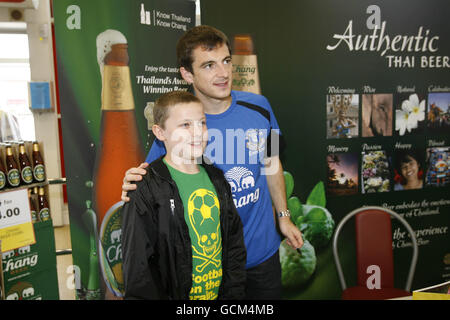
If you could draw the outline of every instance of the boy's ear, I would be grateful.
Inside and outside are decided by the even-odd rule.
[[[180,67],[180,71],[182,78],[190,84],[194,83],[193,82],[193,74],[189,71],[183,67]]]
[[[152,131],[156,138],[158,138],[158,140],[163,141],[165,140],[164,131],[159,125],[155,124],[152,127]]]

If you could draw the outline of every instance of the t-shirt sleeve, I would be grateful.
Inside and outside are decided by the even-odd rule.
[[[274,113],[270,104],[268,100],[264,97],[265,102],[264,106],[270,115],[270,133],[267,139],[267,156],[274,156],[279,155],[285,150],[286,144],[283,136],[282,135],[281,131]]]
[[[270,117],[270,125],[272,129],[277,130],[280,135],[281,135],[281,131],[280,129],[274,113],[273,112],[272,108],[268,100],[265,97],[266,103],[265,108],[269,111]]]
[[[155,139],[149,152],[145,161],[145,162],[150,163],[154,161],[162,156],[166,154],[166,150],[163,142],[155,138]]]

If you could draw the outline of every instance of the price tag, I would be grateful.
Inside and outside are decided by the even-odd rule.
[[[32,222],[28,197],[28,193],[26,189],[17,190],[8,192],[0,193],[0,239],[2,244],[1,251],[4,252],[35,243],[36,241]]]

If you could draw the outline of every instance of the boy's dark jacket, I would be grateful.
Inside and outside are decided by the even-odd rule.
[[[122,215],[122,239],[123,271],[125,291],[125,299],[188,299],[192,284],[192,250],[188,227],[185,221],[183,204],[177,187],[161,157],[149,165],[146,175],[137,184],[137,190],[129,193],[130,201],[124,205]],[[222,237],[222,279],[218,299],[244,299],[246,253],[243,236],[243,227],[239,216],[232,201],[231,190],[221,170],[203,162],[203,166],[215,188],[220,204],[220,222]]]

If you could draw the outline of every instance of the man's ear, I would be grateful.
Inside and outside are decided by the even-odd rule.
[[[180,67],[180,71],[182,78],[190,84],[194,83],[193,82],[193,74],[189,71],[183,67]]]
[[[163,141],[165,140],[164,129],[162,129],[159,125],[155,124],[152,127],[152,131],[155,136],[158,140]]]

